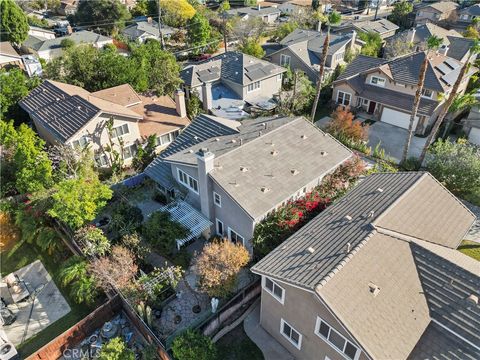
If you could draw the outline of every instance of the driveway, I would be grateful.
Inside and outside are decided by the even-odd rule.
[[[369,126],[368,144],[373,150],[380,142],[380,147],[385,150],[385,154],[393,159],[397,163],[399,163],[402,157],[404,147],[408,132],[406,129],[394,126],[383,122],[378,121]],[[409,152],[409,157],[419,157],[427,138],[421,138],[413,135]]]

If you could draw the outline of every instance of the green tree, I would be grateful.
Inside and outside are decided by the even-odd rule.
[[[29,27],[27,17],[20,7],[12,0],[0,0],[0,30],[2,33],[2,41],[8,41],[15,44],[20,45],[27,39]]]
[[[265,56],[265,52],[261,45],[260,44],[257,39],[251,38],[247,38],[239,48],[240,51],[244,53],[258,58],[262,58]]]
[[[218,11],[220,12],[224,12],[230,10],[231,7],[229,2],[228,0],[224,0],[220,5]]]
[[[362,48],[361,50],[361,54],[369,56],[378,57],[379,55],[380,50],[382,46],[382,40],[379,34],[378,33],[370,32],[366,33],[361,31],[358,35],[360,39],[366,43]]]
[[[157,144],[157,138],[155,134],[153,134],[146,138],[142,145],[138,147],[137,153],[134,158],[132,162],[132,166],[136,171],[141,172],[155,159],[156,155],[155,151]]]
[[[184,333],[176,338],[173,342],[172,349],[175,359],[180,360],[212,360],[216,358],[217,350],[215,345],[209,337],[203,335],[198,332],[189,329]]]
[[[176,244],[175,240],[184,238],[189,235],[189,230],[179,223],[172,220],[170,214],[167,212],[158,211],[151,214],[147,221],[143,225],[142,234],[145,240],[151,245],[158,249],[165,254],[170,254],[174,249]]]
[[[120,337],[116,337],[109,341],[108,343],[104,344],[98,355],[98,360],[135,360],[135,355],[133,351],[129,349],[124,341]]]
[[[109,251],[110,247],[110,243],[102,230],[98,228],[91,226],[88,226],[81,228],[75,232],[75,239],[82,247],[84,254],[90,256],[103,256]]]
[[[60,45],[63,49],[67,49],[72,47],[75,46],[75,42],[71,39],[69,38],[65,38],[61,41]]]
[[[464,33],[463,32],[464,37],[472,39],[480,39],[480,32],[473,26],[468,26]]]
[[[415,130],[414,127],[415,120],[423,90],[426,73],[428,68],[429,60],[429,54],[430,50],[438,48],[441,44],[443,40],[441,38],[434,36],[430,36],[427,40],[427,52],[424,53],[424,58],[420,69],[418,82],[412,110],[409,125],[407,138],[404,146],[402,158],[401,163],[405,162],[407,159],[412,137]]]
[[[193,120],[195,117],[204,112],[203,109],[202,104],[196,92],[192,92],[186,104],[186,108],[188,117]]]
[[[92,275],[88,273],[88,262],[84,259],[78,256],[73,256],[63,263],[60,268],[59,277],[62,285],[69,287],[71,295],[75,301],[75,302],[79,303],[93,304],[99,293],[97,283]]]
[[[16,130],[13,127],[13,122],[7,123],[2,120],[1,123],[2,133],[5,132],[2,136],[2,142],[4,142],[4,151],[2,175],[2,186],[7,185],[4,183],[12,183],[18,192],[23,193],[29,192],[30,193],[48,188],[52,183],[52,164],[44,149],[45,142],[37,136],[35,132],[25,124],[21,124]]]
[[[101,183],[96,176],[91,178],[70,179],[62,181],[54,187],[55,192],[52,196],[52,206],[48,213],[51,216],[67,224],[74,229],[77,229],[84,225],[86,222],[91,221],[95,218],[99,210],[103,208],[112,196],[112,192],[108,186]]]
[[[175,27],[181,27],[185,25],[196,13],[195,8],[186,0],[177,0],[173,1],[169,0],[160,0],[160,5],[162,9],[162,13],[166,24]]]
[[[274,37],[279,40],[283,39],[284,38],[295,30],[299,27],[299,24],[295,21],[290,21],[284,23],[278,27],[275,31]]]
[[[47,20],[43,19],[43,18],[41,19],[35,16],[28,16],[27,19],[29,25],[48,29],[50,27]]]
[[[28,95],[31,90],[40,84],[40,79],[36,77],[32,78],[28,78],[22,70],[18,68],[13,68],[8,70],[4,68],[5,69],[0,69],[0,118],[4,118],[6,116],[14,118],[18,118],[17,114],[19,109],[17,104],[19,100]]]
[[[470,144],[465,140],[461,139],[454,143],[449,140],[444,140],[440,139],[429,148],[426,160],[426,167],[433,175],[451,191],[456,194],[463,196],[474,193],[475,191],[480,192],[480,149]]]
[[[131,16],[127,8],[118,0],[98,0],[94,1],[81,1],[75,14],[75,21],[78,25],[82,25],[86,24],[90,29],[97,29],[101,32],[109,35],[116,32],[125,26],[125,21],[130,19]]]
[[[187,36],[188,42],[192,47],[200,47],[204,46],[208,43],[211,36],[211,27],[208,21],[204,16],[197,12],[188,22]],[[198,53],[202,49],[198,49]]]
[[[391,14],[389,18],[392,22],[399,26],[399,27],[404,28],[408,27],[408,16],[412,11],[413,13],[413,4],[404,0],[395,3]]]
[[[136,1],[135,5],[130,11],[133,17],[144,16],[151,16],[154,14],[158,14],[157,3],[157,1],[147,0],[140,0]]]

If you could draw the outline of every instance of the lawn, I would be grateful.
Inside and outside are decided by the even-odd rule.
[[[466,240],[464,240],[458,248],[458,250],[467,255],[479,261],[480,261],[480,243],[475,242]]]
[[[37,248],[34,245],[19,241],[10,249],[0,253],[1,261],[0,271],[2,277],[27,265],[38,259],[42,262],[45,267],[69,304],[71,309],[69,313],[33,337],[27,340],[21,345],[17,347],[21,357],[24,358],[32,353],[59,335],[89,314],[94,309],[87,306],[76,304],[70,297],[67,290],[61,286],[58,279],[59,263],[53,257],[42,252]]]
[[[262,352],[250,338],[246,334],[243,328],[243,323],[242,323],[223,337],[216,343],[218,348],[218,360],[260,360],[264,359]]]

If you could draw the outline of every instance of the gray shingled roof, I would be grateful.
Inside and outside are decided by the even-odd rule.
[[[480,4],[476,4],[471,6],[460,10],[459,13],[460,14],[467,14],[473,16],[480,16]]]
[[[122,32],[125,35],[132,39],[139,39],[142,35],[146,33],[152,36],[158,37],[159,35],[158,23],[152,20],[151,24],[147,21],[140,21],[132,24],[126,27]],[[162,35],[170,35],[174,33],[177,29],[168,26],[162,25]]]
[[[449,48],[447,54],[448,56],[460,61],[465,55],[469,53],[470,50],[474,43],[474,39],[461,38],[459,37],[447,36],[449,43]]]
[[[390,31],[400,29],[397,25],[391,22],[386,19],[379,19],[374,21],[370,21],[370,20],[358,22],[353,22],[353,26],[360,31],[367,32],[372,32],[377,33],[381,35],[385,33]]]
[[[241,8],[235,8],[227,11],[228,14],[233,15],[244,15],[246,14],[254,16],[260,16],[272,14],[280,14],[280,10],[274,7],[243,7]]]
[[[37,51],[51,50],[56,49],[61,47],[61,43],[63,39],[68,39],[72,40],[76,44],[86,43],[89,44],[95,44],[95,43],[108,41],[112,39],[103,35],[98,34],[91,31],[84,30],[75,32],[68,36],[53,39],[41,40],[32,36],[31,35],[31,40],[27,39],[28,42],[23,44],[32,48]]]
[[[380,58],[363,55],[358,55],[346,68],[344,72],[340,75],[336,81],[342,80],[356,75],[377,67],[389,61],[388,60]]]
[[[246,54],[240,52],[230,51],[229,52],[215,56],[205,61],[198,64],[188,66],[181,71],[180,75],[185,84],[191,87],[198,86],[205,82],[211,82],[222,79],[244,86],[256,81],[271,77],[286,71],[286,69],[282,67]]]

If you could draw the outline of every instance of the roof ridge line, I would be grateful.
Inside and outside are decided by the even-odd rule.
[[[320,291],[325,285],[329,281],[333,278],[335,274],[339,272],[363,247],[370,239],[374,235],[378,232],[374,226],[373,230],[367,234],[365,238],[361,241],[347,254],[340,261],[337,265],[324,276],[314,288],[315,292],[320,296]]]

